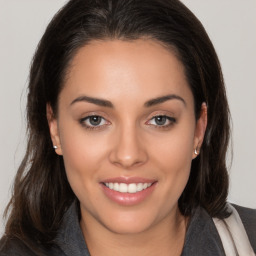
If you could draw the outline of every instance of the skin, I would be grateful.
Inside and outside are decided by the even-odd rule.
[[[207,123],[207,107],[203,103],[200,118],[196,121],[194,110],[194,99],[184,74],[184,67],[171,51],[166,49],[157,41],[140,39],[133,41],[110,40],[106,41],[94,41],[80,49],[71,62],[70,68],[64,87],[59,96],[58,114],[56,119],[49,105],[47,107],[48,120],[53,144],[57,146],[56,153],[63,156],[68,179],[73,190],[80,202],[81,210],[81,227],[91,255],[158,255],[160,250],[162,255],[180,255],[184,242],[187,221],[181,214],[178,208],[178,200],[189,178],[191,162],[196,157],[195,148],[199,149],[202,143]],[[140,203],[129,206],[124,206],[112,201],[103,193],[100,181],[115,177],[140,177],[155,180],[156,184],[153,192]],[[92,97],[109,101],[113,107],[100,106],[94,103],[77,99],[82,96]],[[144,106],[147,101],[167,95],[177,95],[180,99],[172,98],[151,106]],[[95,115],[103,117],[99,125],[93,127],[87,116]],[[158,125],[155,116],[170,116],[163,125]]]

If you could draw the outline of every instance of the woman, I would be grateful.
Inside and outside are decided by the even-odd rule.
[[[191,12],[177,0],[108,0],[70,0],[50,23],[39,45],[31,67],[27,108],[29,139],[26,154],[17,174],[12,200],[9,205],[9,217],[0,247],[0,255],[213,255],[224,255],[227,251],[218,228],[217,220],[225,220],[237,210],[242,219],[251,250],[256,251],[255,229],[256,221],[255,211],[236,206],[232,210],[226,202],[228,190],[228,177],[225,160],[229,137],[229,111],[219,62],[213,47],[201,24]]]

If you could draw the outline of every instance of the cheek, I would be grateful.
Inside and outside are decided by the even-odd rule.
[[[61,144],[65,168],[69,182],[72,188],[76,194],[83,190],[89,190],[92,185],[92,180],[98,180],[98,170],[100,169],[106,158],[106,148],[109,143],[105,142],[106,138],[103,136],[94,136],[83,128],[76,125],[71,125],[67,123],[62,123],[60,127],[66,127],[60,131]]]
[[[158,142],[154,144],[158,145],[152,149],[156,152],[151,154],[156,156],[161,164],[168,166],[168,165],[173,166],[179,167],[186,166],[190,166],[192,160],[192,156],[194,140],[194,131],[185,127],[181,127],[174,130],[169,133],[169,135],[163,138]],[[173,168],[176,169],[178,168]]]
[[[190,174],[190,171],[192,159],[193,146],[194,136],[193,130],[187,128],[189,126],[185,126],[170,132],[161,143],[157,143],[156,147],[152,149],[151,155],[154,159],[155,164],[162,171],[162,175],[164,175],[160,178],[164,181],[165,190],[169,192],[173,192],[178,199],[185,187]]]
[[[87,139],[82,136],[78,136],[78,134],[74,134],[69,138],[65,137],[62,144],[63,148],[63,155],[64,163],[68,181],[74,193],[83,206],[84,204],[91,209],[94,204],[93,200],[99,201],[101,198],[97,189],[97,181],[99,181],[99,171],[102,165],[102,158],[104,154],[104,149],[99,147],[96,141],[91,139]]]
[[[104,153],[106,149],[104,146],[107,145],[104,140],[108,139],[104,135],[99,136],[95,135],[93,131],[88,131],[79,124],[74,121],[65,121],[60,124],[60,127],[64,127],[60,132],[61,145],[64,159],[65,163],[69,166],[75,168],[81,166],[87,166],[92,164],[90,163],[94,163],[95,168],[97,168],[95,164],[98,163],[99,158],[101,158]],[[90,169],[89,167],[85,169]]]

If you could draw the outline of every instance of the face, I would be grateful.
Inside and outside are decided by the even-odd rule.
[[[182,63],[176,58],[174,54],[155,41],[141,39],[131,42],[115,40],[111,41],[93,42],[80,49],[72,61],[64,87],[60,94],[58,118],[54,119],[48,105],[48,118],[53,144],[58,146],[56,153],[63,156],[64,162],[69,183],[80,202],[82,219],[117,233],[138,233],[149,229],[173,217],[178,212],[177,202],[188,181],[192,159],[197,156],[193,152],[202,143],[206,122],[206,111],[202,111],[200,119],[196,122],[195,117],[193,96],[185,77]]]

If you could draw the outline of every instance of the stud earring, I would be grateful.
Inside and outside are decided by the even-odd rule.
[[[59,148],[55,145],[52,147],[55,149]]]
[[[199,150],[197,150],[197,147],[194,152],[195,155],[198,155],[199,154]]]

